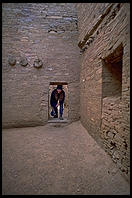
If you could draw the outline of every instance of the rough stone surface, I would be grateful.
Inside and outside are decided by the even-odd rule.
[[[2,84],[3,88],[2,93],[2,103],[3,118],[2,116],[3,127],[15,127],[43,125],[48,121],[48,94],[50,82],[67,82],[70,95],[69,98],[69,120],[78,120],[80,116],[79,111],[80,97],[79,90],[80,64],[79,59],[80,58],[79,49],[77,45],[78,34],[77,27],[77,15],[75,7],[75,4],[69,3],[2,3],[2,41],[3,45],[2,52],[3,57],[2,58],[3,63],[2,70]],[[44,63],[42,67],[38,69],[33,66],[35,59],[40,59]],[[16,64],[12,67],[8,65],[8,56],[14,56],[16,59]],[[20,57],[24,57],[28,59],[28,64],[26,67],[22,67],[20,63]]]
[[[77,4],[78,16],[78,24],[79,32],[78,45],[80,46],[82,55],[81,60],[81,65],[80,84],[81,90],[80,99],[80,111],[81,121],[90,133],[105,149],[111,156],[114,161],[124,172],[126,176],[130,179],[130,138],[130,123],[129,119],[130,111],[129,107],[130,103],[130,3],[101,3],[97,4],[93,3],[81,4]],[[91,38],[87,38],[89,34],[91,34]],[[106,10],[110,10],[107,13]]]
[[[87,130],[81,125],[80,121],[64,126],[60,126],[48,124],[44,126],[31,127],[25,128],[3,129],[2,139],[3,141],[3,152],[2,156],[3,168],[2,167],[3,175],[2,179],[3,185],[2,194],[5,195],[130,195],[130,185],[122,176],[120,172],[109,156],[96,142],[87,132]]]

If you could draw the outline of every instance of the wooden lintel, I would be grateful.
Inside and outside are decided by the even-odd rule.
[[[68,83],[66,82],[50,82],[50,85],[68,85]]]

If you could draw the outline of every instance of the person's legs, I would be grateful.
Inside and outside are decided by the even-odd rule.
[[[58,118],[58,110],[56,106],[56,103],[54,103],[52,104],[52,108],[54,111],[54,118]]]
[[[52,116],[56,115],[55,114],[54,108],[52,106],[52,110],[50,114]]]
[[[63,112],[63,103],[60,103],[60,118],[62,118]]]
[[[55,113],[56,115],[53,117],[58,118],[58,110],[56,106],[54,107]]]

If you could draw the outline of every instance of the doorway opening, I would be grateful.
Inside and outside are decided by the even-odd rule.
[[[68,120],[68,108],[69,110],[68,106],[69,108],[68,101],[68,83],[64,82],[50,82],[49,88],[49,92],[48,97],[49,95],[48,100],[48,120],[51,121],[57,122],[61,120],[58,119],[60,118],[53,118],[55,117],[51,116],[52,106],[51,108],[50,100],[53,89],[54,91],[57,87],[57,85],[62,85],[62,88],[65,93],[65,98],[63,106],[63,120],[60,121],[62,122],[64,122]],[[60,107],[59,105],[58,108],[58,117],[59,117]]]

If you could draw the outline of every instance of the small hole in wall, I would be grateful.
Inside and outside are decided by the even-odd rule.
[[[48,29],[48,33],[57,33],[57,30],[51,30],[53,29],[49,30]]]
[[[62,85],[62,89],[65,93],[65,99],[63,105],[63,112],[62,116],[64,120],[64,121],[68,119],[68,108],[69,110],[68,105],[68,84],[65,82],[51,82],[49,86],[49,99],[48,103],[49,101],[48,110],[48,119],[51,120],[58,121],[60,116],[60,104],[57,109],[58,114],[58,118],[54,118],[53,114],[51,114],[52,110],[51,103],[50,104],[51,96],[52,92],[57,89],[58,84],[59,85]]]

